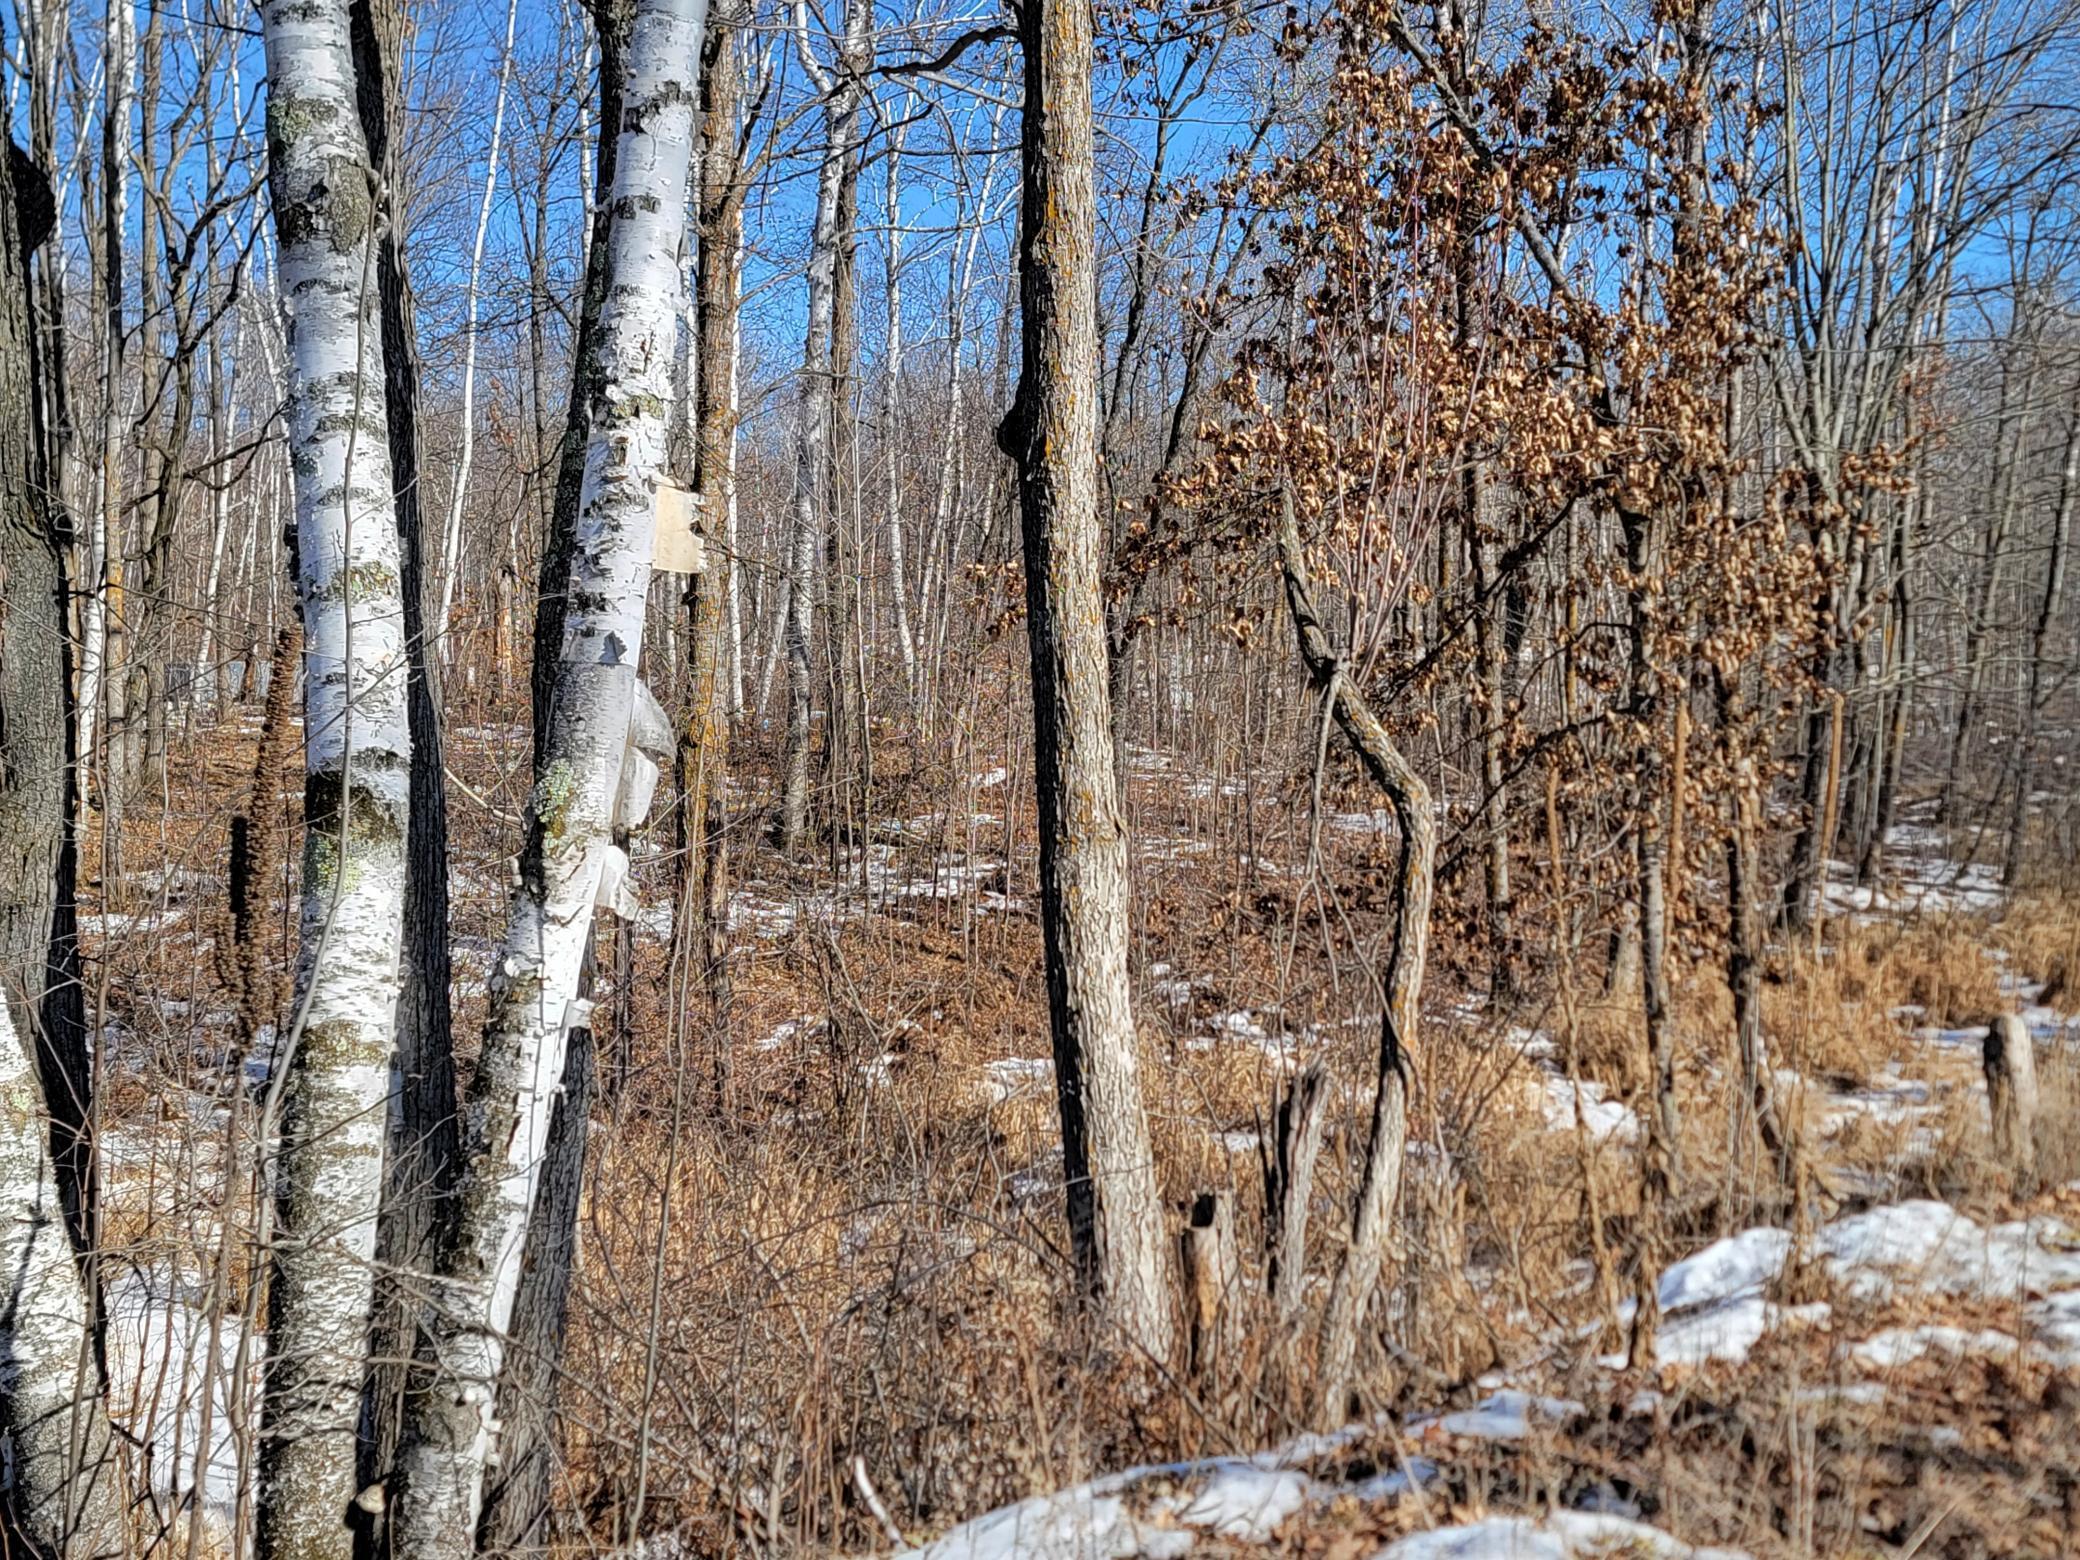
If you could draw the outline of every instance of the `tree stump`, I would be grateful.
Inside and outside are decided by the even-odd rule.
[[[1305,1280],[1307,1225],[1314,1178],[1326,1126],[1328,1097],[1326,1068],[1318,1061],[1309,1065],[1277,1104],[1275,1156],[1265,1167],[1272,1297],[1278,1316],[1288,1317],[1298,1306]]]
[[[1988,1091],[1995,1153],[2015,1180],[2017,1191],[2028,1192],[2036,1179],[2035,1130],[2038,1100],[2033,1041],[2026,1024],[2018,1016],[2003,1014],[1993,1020],[1984,1043],[1983,1064]]]
[[[1241,1331],[1240,1281],[1241,1273],[1233,1194],[1227,1191],[1207,1191],[1196,1196],[1181,1241],[1190,1329],[1190,1362],[1193,1373],[1203,1379],[1222,1361],[1233,1359]]]

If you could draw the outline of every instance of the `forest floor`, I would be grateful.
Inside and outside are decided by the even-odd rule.
[[[1800,1195],[1787,1195],[1736,1108],[1729,997],[1715,970],[1708,879],[1682,920],[1677,1004],[1685,1198],[1661,1275],[1655,1359],[1628,1360],[1643,1069],[1636,1007],[1602,997],[1602,955],[1522,972],[1513,997],[1496,998],[1446,898],[1418,1059],[1398,1277],[1383,1301],[1385,1351],[1344,1413],[1309,1400],[1309,1328],[1273,1318],[1257,1295],[1265,1149],[1277,1092],[1317,1057],[1340,1083],[1316,1204],[1308,1316],[1340,1249],[1367,1102],[1392,839],[1355,788],[1320,819],[1284,780],[1136,751],[1129,792],[1137,855],[1134,955],[1147,1095],[1166,1198],[1231,1192],[1246,1253],[1241,1325],[1192,1375],[1133,1357],[1074,1305],[1062,1250],[1059,1146],[1041,976],[1030,812],[1017,749],[972,736],[886,780],[869,828],[790,865],[759,843],[756,787],[736,797],[731,1004],[719,1022],[670,959],[670,853],[650,847],[623,1016],[600,1030],[602,1083],[565,1368],[558,1541],[581,1554],[620,1544],[634,1461],[647,1461],[649,1554],[926,1547],[933,1560],[1252,1553],[1365,1557],[1632,1555],[2056,1555],[2080,1542],[2080,895],[2053,880],[2009,897],[1951,833],[1923,820],[1898,831],[1876,884],[1836,879],[1817,935],[1773,950],[1763,1003],[1779,1101],[1799,1124]],[[106,1037],[102,1175],[118,1400],[171,1513],[197,1492],[229,1527],[248,1493],[256,1319],[250,1100],[273,1037],[242,1054],[221,962],[225,817],[248,795],[257,715],[186,740],[160,809],[131,805],[119,877],[89,860],[89,995]],[[457,1041],[467,1074],[525,791],[525,728],[489,722],[452,729]],[[1991,1154],[1979,1046],[1992,1015],[2021,1013],[2041,1056],[2040,1187],[2019,1190]],[[1592,925],[1594,887],[1548,883],[1530,852],[1525,895]],[[294,900],[281,894],[264,938],[277,977],[290,969]]]

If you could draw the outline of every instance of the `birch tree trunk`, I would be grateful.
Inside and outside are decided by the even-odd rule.
[[[134,108],[135,15],[130,0],[113,0],[107,7],[102,144],[103,179],[102,274],[104,329],[102,360],[102,433],[99,498],[91,516],[86,569],[86,593],[81,610],[81,662],[79,716],[79,751],[82,765],[92,773],[99,743],[110,743],[119,670],[112,652],[119,631],[110,621],[111,602],[120,600],[124,463],[129,421],[125,413],[124,242],[128,205],[131,118]],[[112,759],[102,765],[102,806],[114,816],[120,804],[118,766]]]
[[[578,989],[596,903],[622,904],[627,861],[612,832],[644,808],[623,797],[625,751],[634,733],[648,752],[670,757],[670,731],[635,675],[649,585],[656,484],[665,467],[681,281],[678,260],[694,124],[703,0],[643,0],[631,21],[612,198],[604,208],[608,261],[581,502],[571,548],[561,652],[507,936],[494,968],[484,1042],[464,1113],[464,1172],[457,1191],[457,1225],[436,1274],[435,1359],[447,1380],[412,1400],[392,1530],[398,1552],[430,1560],[473,1553],[487,1467],[496,1452],[496,1390],[569,1029],[586,1021]],[[629,769],[633,781],[648,767],[648,757]]]
[[[348,1558],[354,1550],[347,1512],[357,1489],[357,1446],[400,977],[411,767],[404,612],[386,408],[377,273],[378,191],[357,111],[348,0],[269,0],[262,13],[269,82],[269,159],[282,288],[291,308],[289,444],[295,474],[297,570],[305,635],[306,828],[295,1017],[276,1052],[268,1112],[279,1110],[280,1141],[272,1167],[275,1210],[257,1537],[258,1554]]]
[[[916,645],[909,614],[909,592],[898,449],[901,418],[903,339],[902,281],[904,225],[901,206],[901,165],[915,93],[907,93],[889,131],[884,200],[887,221],[885,277],[886,333],[884,351],[883,422],[881,432],[885,479],[884,502],[893,621],[906,689],[914,701],[918,690]]]
[[[564,1065],[541,1157],[499,1377],[495,1414],[500,1430],[497,1470],[488,1474],[478,1526],[478,1546],[493,1553],[539,1548],[553,1474],[555,1427],[579,1207],[596,1076],[596,1054],[590,1029],[576,1024],[567,1032]],[[586,272],[548,544],[539,572],[530,684],[536,695],[534,779],[539,782],[547,759],[546,734],[562,647],[563,612],[583,487],[594,391],[599,377],[599,319],[607,284],[609,227],[592,219],[611,198],[618,138],[610,134],[599,138],[586,190]],[[587,60],[596,55],[602,126],[619,124],[630,15],[627,0],[600,0],[589,8],[594,26]],[[591,996],[590,959],[580,976],[579,1001]]]
[[[539,569],[530,678],[534,768],[538,777],[545,759],[547,732],[560,662],[573,541],[583,498],[591,429],[590,414],[598,393],[598,329],[608,279],[610,224],[588,217],[585,280],[573,352],[572,389],[567,404],[548,528]],[[593,214],[610,198],[615,176],[618,135],[606,132],[620,123],[631,0],[586,0],[597,44],[601,135],[595,152],[593,194],[587,203]]]
[[[998,442],[1018,464],[1034,718],[1043,931],[1072,1247],[1081,1275],[1130,1344],[1163,1362],[1172,1355],[1175,1321],[1152,1149],[1141,1091],[1127,964],[1129,852],[1115,779],[1100,552],[1094,140],[1092,103],[1093,17],[1089,0],[1026,0],[1019,14],[1025,73],[1020,274],[1023,321],[1022,377]]]
[[[813,647],[819,566],[825,543],[825,515],[831,491],[831,440],[835,396],[833,348],[839,250],[844,238],[841,209],[857,128],[861,88],[851,60],[872,21],[871,6],[864,0],[847,0],[840,75],[835,79],[814,57],[805,2],[797,0],[794,19],[795,41],[803,66],[825,99],[825,142],[820,166],[807,272],[806,326],[800,375],[796,473],[787,564],[787,606],[783,629],[788,702],[781,800],[774,838],[783,852],[793,854],[808,823],[814,686]]]
[[[0,168],[0,604],[6,627],[5,654],[0,656],[0,983],[0,1298],[0,1355],[8,1364],[0,1389],[0,1431],[10,1444],[12,1480],[0,1513],[0,1539],[8,1548],[92,1558],[123,1553],[123,1491],[94,1352],[89,1291],[67,1233],[65,1193],[52,1155],[51,1135],[68,1145],[67,1122],[84,1123],[84,1097],[52,1099],[72,1081],[46,1034],[42,1055],[33,1049],[47,976],[56,972],[52,929],[65,887],[60,863],[68,846],[69,763],[67,694],[70,684],[64,570],[43,494],[32,386],[26,254],[43,235],[17,226],[18,195],[11,170]]]
[[[479,286],[487,234],[494,202],[517,16],[517,0],[508,0],[503,46],[488,147],[484,185],[478,213],[465,292],[464,356],[460,414],[460,441],[444,534],[441,584],[433,639],[440,659],[446,661],[448,628],[461,557],[464,504],[474,457],[475,377],[479,330]]]

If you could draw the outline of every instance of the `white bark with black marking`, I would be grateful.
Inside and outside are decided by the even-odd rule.
[[[656,482],[665,470],[681,279],[678,257],[696,118],[704,0],[644,0],[633,19],[609,221],[607,295],[601,314],[590,441],[572,559],[562,651],[526,847],[503,950],[494,968],[485,1039],[464,1115],[464,1160],[453,1242],[437,1274],[434,1337],[440,1380],[412,1403],[392,1521],[395,1552],[425,1559],[472,1554],[486,1469],[497,1454],[496,1392],[529,1221],[592,919],[603,883],[626,869],[611,832],[626,746],[632,733],[643,748],[657,742],[636,674],[650,572]]]
[[[385,402],[375,250],[378,203],[355,101],[347,0],[269,0],[262,12],[269,77],[268,142],[281,283],[290,316],[289,452],[294,474],[305,679],[306,807],[295,1017],[280,1049],[280,1135],[272,1170],[275,1212],[257,1535],[260,1555],[352,1556],[348,1509],[356,1490],[356,1435],[368,1334],[403,922],[410,749],[403,612]]]

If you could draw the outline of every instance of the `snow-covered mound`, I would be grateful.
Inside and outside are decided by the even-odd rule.
[[[1281,1450],[1247,1459],[1229,1458],[1134,1469],[1000,1509],[961,1526],[897,1560],[1180,1560],[1204,1545],[1231,1553],[1236,1546],[1270,1546],[1295,1519],[1341,1498],[1390,1503],[1436,1471],[1426,1459],[1411,1459],[1409,1468],[1344,1485],[1319,1479],[1295,1466],[1332,1447],[1340,1437],[1306,1437]],[[1614,1514],[1559,1510],[1541,1519],[1494,1518],[1414,1533],[1390,1543],[1383,1541],[1378,1560],[1562,1560],[1619,1554],[1654,1560],[1744,1560],[1736,1551],[1694,1548],[1655,1528]]]
[[[1914,1201],[1873,1208],[1835,1221],[1817,1232],[1809,1256],[1843,1295],[1863,1303],[1970,1301],[2012,1305],[2019,1336],[1941,1328],[1893,1328],[1849,1347],[1852,1360],[1873,1368],[1895,1365],[1935,1348],[1970,1353],[1988,1338],[2006,1337],[2009,1352],[2027,1347],[2055,1367],[2080,1367],[2080,1230],[2048,1214],[1985,1227],[1945,1202]],[[1658,1361],[1664,1368],[1741,1360],[1765,1333],[1785,1324],[1829,1322],[1834,1308],[1822,1303],[1785,1308],[1764,1297],[1793,1255],[1792,1236],[1779,1228],[1755,1228],[1720,1241],[1667,1269],[1658,1290],[1666,1322],[1657,1338]]]
[[[1488,1394],[1469,1407],[1308,1437],[1257,1455],[1137,1468],[1007,1506],[954,1528],[901,1560],[1171,1560],[1199,1551],[1283,1548],[1329,1507],[1354,1501],[1378,1507],[1381,1518],[1376,1560],[1564,1560],[1620,1554],[1666,1560],[1730,1560],[1735,1551],[1694,1547],[1673,1534],[1641,1523],[1632,1507],[1490,1515],[1448,1526],[1427,1527],[1437,1502],[1408,1502],[1414,1490],[1448,1483],[1449,1459],[1473,1443],[1512,1443],[1537,1434],[1563,1434],[1589,1410],[1571,1398],[1541,1395],[1535,1369],[1482,1379]],[[1869,1208],[1820,1227],[1801,1254],[1788,1230],[1756,1227],[1715,1243],[1666,1269],[1659,1285],[1658,1364],[1665,1370],[1739,1366],[1766,1332],[1785,1327],[1826,1328],[1829,1354],[1850,1370],[1881,1375],[1925,1357],[2028,1356],[2055,1369],[2080,1369],[2080,1231],[2050,1213],[1986,1226],[1944,1202],[1912,1201]],[[1769,1295],[1794,1258],[1811,1268],[1833,1300],[1788,1306]],[[1347,1476],[1338,1453],[1363,1442],[1422,1450],[1383,1458],[1384,1472]],[[1960,1307],[1971,1318],[1964,1326],[1944,1314]]]

